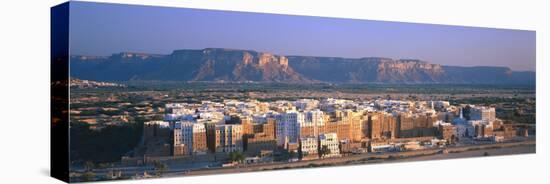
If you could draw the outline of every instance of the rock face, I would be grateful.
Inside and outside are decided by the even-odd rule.
[[[445,74],[442,65],[432,64],[417,60],[394,60],[386,58],[367,58],[353,59],[339,58],[317,57],[310,57],[290,56],[290,65],[305,76],[316,80],[333,82],[338,83],[423,83],[433,83],[446,82],[442,80]]]
[[[210,48],[201,50],[177,50],[169,55],[152,55],[129,53],[125,53],[115,54],[109,57],[91,57],[75,56],[71,57],[71,75],[75,77],[105,81],[148,80],[191,81],[210,81],[243,82],[251,81],[260,82],[286,82],[291,83],[312,82],[288,66],[288,60],[285,56],[280,56],[267,53],[244,50],[240,50]]]
[[[492,67],[486,66],[472,67],[444,66],[437,64],[431,64],[423,61],[407,59],[394,60],[387,58],[365,58],[353,59],[329,57],[315,57],[289,56],[290,67],[294,68],[296,71],[313,80],[335,83],[396,83],[419,84],[434,84],[438,83],[453,84],[520,84],[535,85],[535,72],[515,72],[505,67]]]
[[[158,55],[126,52],[113,55],[109,57],[85,56],[71,56],[71,76],[83,79],[103,81],[152,80],[179,81],[260,82],[306,83],[315,82],[340,83],[410,83],[414,84],[429,83],[489,84],[535,84],[535,72],[516,72],[504,67],[468,67],[446,66],[428,63],[424,61],[408,59],[393,60],[388,58],[377,58],[373,57],[361,58],[318,57],[298,56],[282,56],[269,53],[246,50],[208,48],[200,50],[177,50],[168,55]]]
[[[288,67],[288,60],[283,56],[279,56],[268,53],[260,53],[253,51],[246,51],[222,49],[204,49],[201,57],[202,63],[190,81],[239,81],[237,82],[250,81],[277,82],[308,82],[310,81],[294,71],[293,69]]]
[[[436,64],[431,64],[417,60],[398,60],[394,61],[386,61],[378,63],[377,77],[376,82],[412,82],[416,83],[433,82],[437,82],[439,78],[441,78],[444,72],[441,66]]]

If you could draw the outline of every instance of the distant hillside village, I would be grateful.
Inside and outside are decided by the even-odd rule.
[[[332,157],[340,157],[351,154],[371,152],[394,152],[425,149],[457,145],[503,142],[519,136],[525,137],[534,132],[533,128],[518,124],[505,123],[495,117],[495,108],[482,106],[466,105],[453,106],[446,101],[416,101],[382,100],[357,101],[327,98],[322,100],[304,99],[293,101],[276,101],[272,102],[225,100],[221,103],[208,101],[196,104],[182,103],[166,104],[166,112],[164,120],[145,122],[142,141],[134,150],[132,155],[125,156],[122,161],[128,165],[137,165],[177,158],[187,159],[191,162],[204,161],[222,161],[228,164],[232,164],[240,162],[255,163],[278,161],[291,161],[320,159]],[[235,159],[235,154],[241,154],[241,159]]]
[[[71,78],[69,85],[72,88],[95,88],[114,87],[126,87],[126,85],[119,84],[115,83],[107,82],[103,82],[87,80],[82,80],[75,78]]]

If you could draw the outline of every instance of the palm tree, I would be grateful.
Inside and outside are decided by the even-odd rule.
[[[245,157],[243,153],[242,152],[234,151],[236,152],[231,152],[229,155],[230,160],[234,162],[237,162],[242,163],[244,161]]]
[[[86,161],[84,164],[84,167],[85,171],[90,171],[94,169],[95,165],[94,163],[90,161]]]
[[[91,172],[92,171],[88,171],[82,174],[82,180],[85,181],[93,181],[95,177],[95,173]]]
[[[331,153],[331,151],[328,147],[327,145],[323,145],[320,150],[319,153],[320,157],[325,157],[323,156],[327,155]]]
[[[156,173],[158,176],[162,176],[165,173],[168,168],[168,167],[165,163],[155,162],[154,166],[155,166]]]
[[[297,152],[294,151],[290,151],[289,154],[289,158],[292,158],[290,159],[297,157],[298,156]]]

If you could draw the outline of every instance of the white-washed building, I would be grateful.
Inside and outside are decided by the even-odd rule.
[[[321,156],[324,158],[332,157],[336,157],[340,156],[339,143],[338,138],[336,133],[326,133],[328,134],[323,134],[319,135],[319,151],[322,152],[322,151],[325,146],[330,150],[328,154],[324,155]]]

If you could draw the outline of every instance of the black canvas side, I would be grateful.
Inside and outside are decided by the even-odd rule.
[[[69,106],[69,9],[69,1],[51,8],[51,54],[50,58],[51,96],[50,108],[51,118],[51,126],[50,130],[51,136],[50,158],[51,176],[65,182],[69,182],[69,120],[68,112]]]

